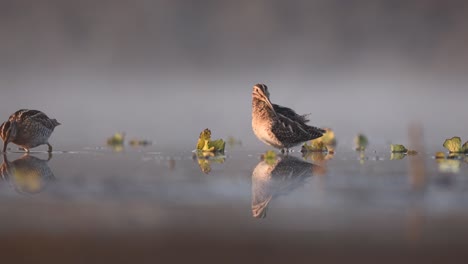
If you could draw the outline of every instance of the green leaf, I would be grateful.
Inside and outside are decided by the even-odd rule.
[[[263,154],[261,158],[268,164],[270,165],[274,165],[276,163],[277,159],[276,153],[273,151],[270,150]]]
[[[463,145],[461,151],[461,152],[466,153],[468,154],[468,141],[466,141]]]
[[[321,141],[312,140],[311,143],[311,145],[306,144],[306,143],[302,146],[301,151],[302,153],[313,152],[327,152],[327,146],[323,143],[325,142]]]
[[[433,157],[436,159],[445,159],[445,154],[442,152],[436,152],[435,156]]]
[[[391,144],[391,152],[394,153],[404,153],[408,152],[408,149],[402,145],[398,144]]]
[[[107,144],[112,146],[117,145],[123,145],[125,136],[125,133],[115,133],[113,136],[107,139]]]
[[[218,140],[210,141],[209,144],[210,148],[214,148],[214,151],[219,152],[224,152],[225,148],[225,142],[221,139],[216,139]]]
[[[459,137],[453,137],[450,139],[446,139],[443,145],[450,153],[460,153],[462,148],[461,147],[461,138]]]
[[[211,138],[211,132],[208,128],[206,129],[200,133],[199,140],[198,138],[196,149],[205,152],[217,152],[224,153],[225,147],[225,142],[221,139],[216,140],[212,141]]]
[[[368,145],[368,140],[366,136],[362,134],[358,134],[355,138],[354,141],[355,145],[355,149],[359,151],[361,151],[365,150]]]

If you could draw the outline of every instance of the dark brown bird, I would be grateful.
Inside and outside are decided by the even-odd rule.
[[[289,151],[290,148],[306,141],[321,137],[326,131],[316,127],[310,126],[306,124],[309,120],[305,117],[308,115],[299,115],[292,109],[274,104],[271,103],[268,88],[265,84],[257,84],[253,87],[252,98],[252,125],[254,133],[262,142],[279,149]]]
[[[25,149],[26,153],[30,151],[30,149],[44,144],[48,145],[48,152],[52,152],[52,147],[48,141],[56,126],[61,124],[55,119],[50,119],[47,115],[40,111],[34,110],[21,109],[12,114],[7,121],[0,126],[0,136],[4,142],[3,152],[6,152],[7,144],[11,142]]]

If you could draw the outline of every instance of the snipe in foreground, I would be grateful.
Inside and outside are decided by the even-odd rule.
[[[57,125],[61,124],[55,119],[50,119],[47,115],[40,111],[34,110],[21,109],[12,114],[7,121],[0,126],[0,136],[4,142],[3,152],[6,152],[7,144],[11,142],[25,149],[28,153],[30,149],[44,144],[48,144],[48,151],[52,153],[52,147],[49,143],[48,140]]]
[[[267,86],[264,84],[257,84],[253,86],[252,99],[252,125],[254,133],[262,142],[279,149],[289,151],[289,148],[300,144],[306,141],[321,137],[326,130],[307,125],[308,120],[305,115],[299,115],[292,109],[274,104],[271,103]]]

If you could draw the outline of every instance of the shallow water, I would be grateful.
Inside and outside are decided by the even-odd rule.
[[[259,159],[264,149],[253,150],[235,146],[223,156],[199,158],[189,150],[179,151],[150,146],[145,148],[112,149],[105,147],[79,147],[62,152],[56,151],[48,162],[47,153],[33,152],[29,157],[19,153],[8,153],[3,166],[3,179],[0,183],[1,243],[12,252],[39,239],[43,242],[40,256],[49,260],[48,250],[58,245],[67,248],[68,255],[81,250],[74,245],[79,241],[102,241],[98,244],[88,243],[83,250],[92,256],[100,256],[112,248],[126,248],[129,240],[136,249],[129,251],[136,256],[151,256],[154,249],[147,249],[148,244],[167,253],[162,259],[174,257],[168,253],[184,245],[196,253],[198,248],[231,246],[235,244],[241,255],[252,262],[257,255],[250,250],[242,251],[243,247],[295,250],[303,248],[296,256],[302,258],[312,257],[307,252],[318,246],[332,250],[358,247],[365,251],[355,254],[368,255],[368,249],[383,250],[383,254],[408,249],[414,258],[428,255],[410,249],[426,250],[443,246],[453,250],[463,246],[468,234],[466,223],[468,216],[468,159],[444,162],[436,161],[429,152],[394,160],[387,151],[369,151],[362,154],[352,151],[338,151],[334,156],[317,154],[305,157],[296,152],[280,157],[277,162],[269,163]],[[423,172],[413,170],[418,164],[422,164]]]

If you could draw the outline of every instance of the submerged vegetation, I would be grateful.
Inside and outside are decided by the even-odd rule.
[[[197,143],[196,150],[198,151],[207,152],[220,153],[224,153],[226,143],[221,139],[213,140],[211,140],[211,131],[207,128],[201,132]]]

